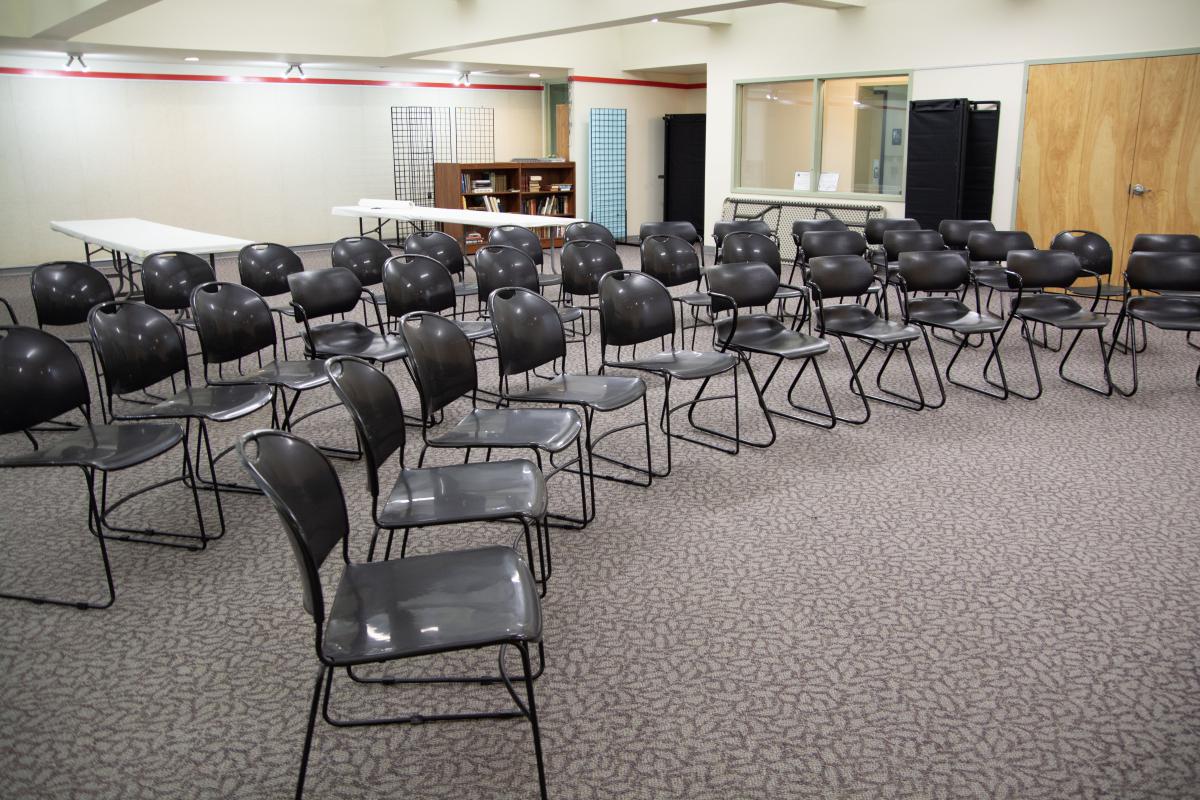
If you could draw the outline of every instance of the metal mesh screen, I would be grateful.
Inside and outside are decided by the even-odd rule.
[[[454,161],[461,163],[476,163],[491,162],[495,160],[494,134],[494,109],[477,107],[455,107],[454,112]]]
[[[879,205],[831,203],[817,201],[789,200],[776,201],[729,197],[724,200],[721,218],[725,220],[744,219],[762,219],[772,226],[779,239],[782,258],[789,260],[795,257],[795,246],[791,234],[791,226],[794,221],[805,219],[830,218],[839,219],[852,229],[864,230],[867,221],[872,218],[886,216],[883,207]]]
[[[432,207],[434,203],[434,173],[433,164],[437,161],[448,161],[452,158],[450,111],[448,107],[400,106],[391,108],[391,118],[395,199],[409,201],[416,205]],[[397,223],[396,230],[398,239],[420,226],[410,223]],[[400,225],[405,228],[402,234]]]
[[[589,114],[589,211],[591,220],[608,228],[617,239],[626,237],[626,109],[592,108]]]

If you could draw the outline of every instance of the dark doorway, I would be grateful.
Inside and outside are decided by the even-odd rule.
[[[671,221],[690,221],[703,236],[705,151],[705,114],[674,114],[665,116],[664,202],[663,219]]]

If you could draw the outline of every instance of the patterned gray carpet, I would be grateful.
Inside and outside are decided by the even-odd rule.
[[[537,688],[552,798],[929,798],[1200,797],[1200,392],[1192,382],[1198,354],[1176,336],[1152,335],[1137,397],[1101,399],[1060,382],[1046,358],[1047,392],[1039,402],[995,402],[955,389],[943,410],[916,414],[880,407],[868,426],[825,432],[784,422],[776,446],[731,457],[679,444],[674,475],[647,489],[601,484],[598,520],[585,531],[555,533],[555,572],[545,604],[547,669]],[[285,797],[294,786],[315,659],[295,569],[279,522],[263,497],[226,496],[227,536],[200,554],[116,542],[110,547],[119,593],[113,609],[88,612],[0,601],[0,795],[8,797]],[[318,724],[309,776],[309,797],[533,798],[537,789],[528,725],[511,721],[339,730]],[[11,590],[101,594],[100,561],[84,525],[84,488],[77,472],[3,471],[0,585]],[[507,702],[502,688],[416,690],[351,686],[342,680],[334,700],[347,714],[499,707]],[[414,537],[415,552],[513,540],[513,528],[493,525],[422,532]],[[353,515],[355,556],[363,556],[371,526],[362,464],[337,462]],[[175,486],[130,506],[128,516],[160,521],[188,520],[188,496]],[[350,444],[353,428],[341,410],[311,419],[306,430],[318,442]],[[845,365],[835,350],[823,362],[841,411],[852,412]],[[5,276],[0,289],[32,321],[25,276]],[[174,458],[117,476],[118,491],[177,467]],[[215,429],[218,445],[270,420],[262,413]],[[766,432],[744,383],[743,410],[748,436]],[[1022,345],[1014,338],[1005,349],[1016,380],[1028,375]],[[557,479],[550,483],[553,507],[567,509],[575,496]],[[392,369],[407,404],[416,402],[402,370]],[[27,446],[12,435],[0,443],[1,455]],[[633,458],[636,440],[630,435],[612,446]],[[1080,369],[1095,365],[1096,346],[1081,351]],[[484,382],[494,384],[494,363],[482,363]],[[426,669],[452,669],[449,658]]]

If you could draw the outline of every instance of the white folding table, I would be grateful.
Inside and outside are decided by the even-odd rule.
[[[134,279],[135,263],[139,264],[150,254],[162,251],[181,251],[208,256],[215,270],[215,253],[236,251],[253,242],[237,238],[191,230],[135,218],[114,218],[85,220],[51,221],[51,229],[83,241],[86,261],[90,264],[93,255],[106,251],[110,253],[118,282],[117,294],[121,294],[127,278],[131,293],[138,289]]]

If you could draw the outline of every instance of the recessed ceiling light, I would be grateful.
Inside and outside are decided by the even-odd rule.
[[[655,17],[650,20],[651,23],[655,23],[659,22],[659,18]]]
[[[528,74],[530,78],[540,78],[541,74],[536,72],[532,72]]]
[[[186,62],[197,62],[200,60],[199,57],[193,56],[189,56],[182,59]]]

